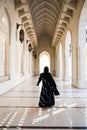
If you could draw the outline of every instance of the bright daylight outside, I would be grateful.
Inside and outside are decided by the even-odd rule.
[[[49,68],[49,72],[50,70],[50,58],[49,54],[46,53],[46,52],[42,52],[44,53],[41,53],[40,58],[40,73],[42,73],[45,66],[48,66]]]

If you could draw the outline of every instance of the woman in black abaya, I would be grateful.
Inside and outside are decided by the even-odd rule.
[[[40,74],[39,81],[38,79],[37,85],[39,85],[39,84],[42,80],[42,87],[40,95],[39,104],[40,107],[50,107],[54,105],[55,103],[54,94],[56,89],[57,95],[59,95],[59,93],[56,87],[57,87],[55,82],[53,78],[52,77],[51,73],[49,73],[49,68],[47,66],[44,68],[44,72]]]

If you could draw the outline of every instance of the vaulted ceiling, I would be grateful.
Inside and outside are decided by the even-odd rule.
[[[41,35],[46,34],[51,40],[53,45],[55,46],[57,42],[61,39],[61,37],[63,34],[65,30],[69,24],[70,20],[73,16],[73,13],[76,8],[76,6],[77,0],[14,0],[15,4],[15,7],[18,12],[20,19],[21,17],[21,22],[22,22],[26,31],[29,36],[30,39],[34,45],[37,45],[38,43],[38,41]]]
[[[44,33],[47,34],[52,40],[53,35],[57,22],[62,6],[62,4],[63,0],[29,0],[30,7],[33,20],[33,21],[35,28],[37,36],[38,39],[40,36],[41,35]]]

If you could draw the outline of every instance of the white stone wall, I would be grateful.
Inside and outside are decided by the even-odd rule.
[[[1,21],[4,15],[5,16],[6,14],[8,21],[9,32],[7,33],[8,39],[8,45],[9,49],[7,50],[10,51],[6,54],[8,54],[8,78],[4,77],[2,78],[1,76],[0,81],[0,94],[1,94],[12,88],[25,80],[29,78],[34,74],[32,72],[32,74],[28,72],[28,67],[31,66],[32,66],[33,63],[32,62],[28,62],[27,60],[29,52],[28,53],[28,48],[26,43],[27,37],[28,39],[26,32],[25,35],[25,40],[22,44],[24,45],[21,45],[20,41],[19,40],[19,36],[20,26],[18,30],[17,31],[16,25],[17,23],[21,23],[21,20],[19,16],[18,18],[18,14],[16,10],[15,9],[15,5],[13,0],[6,0],[8,1],[1,0],[0,3],[0,28],[4,29],[2,28],[5,28],[1,26],[2,21]],[[23,76],[21,73],[21,46],[24,46],[23,47],[23,53],[22,57],[23,61]],[[28,63],[31,63],[30,66]],[[34,67],[33,65],[32,70]]]

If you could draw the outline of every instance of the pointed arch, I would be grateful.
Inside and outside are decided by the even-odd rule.
[[[0,61],[2,61],[2,63],[0,65],[0,75],[1,77],[4,76],[2,77],[9,76],[9,43],[10,39],[9,41],[10,37],[9,39],[10,35],[10,20],[8,12],[6,8],[3,8],[2,10],[2,14],[0,22]]]

